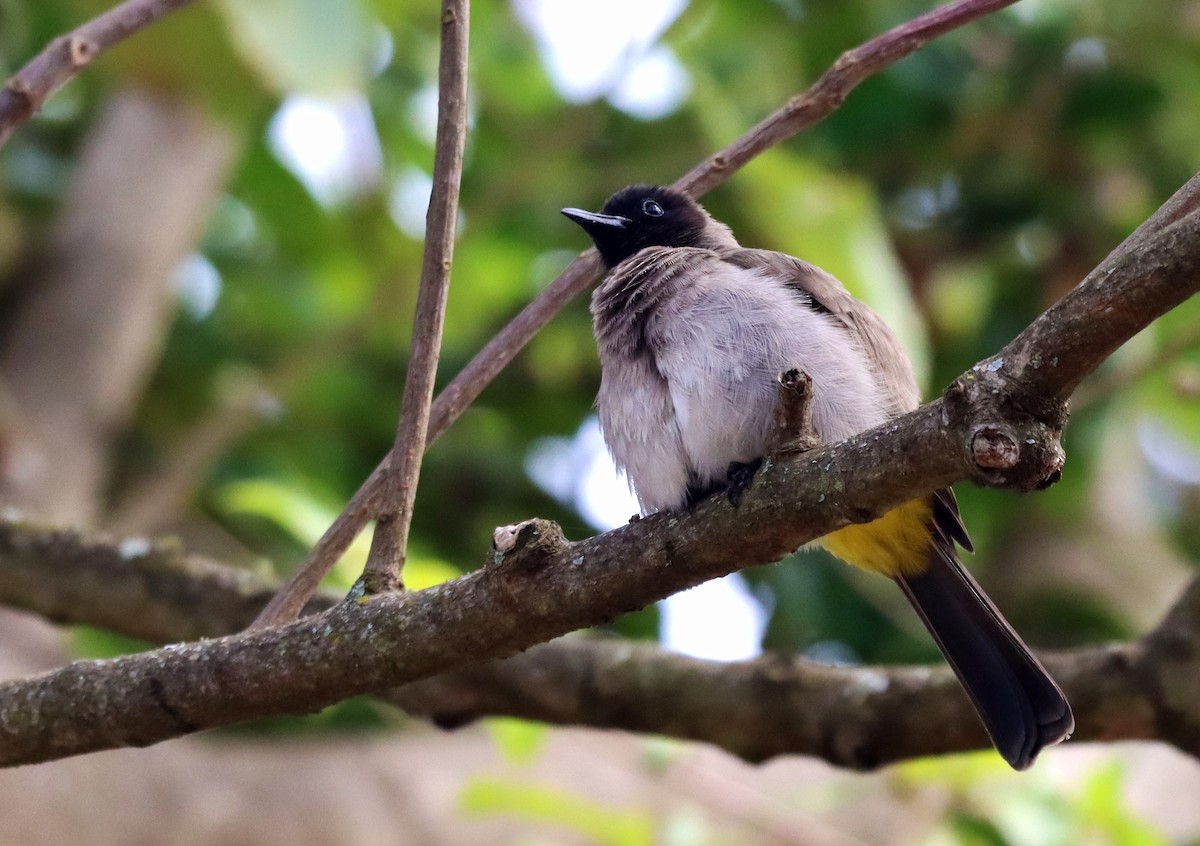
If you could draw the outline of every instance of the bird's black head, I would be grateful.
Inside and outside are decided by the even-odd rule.
[[[573,208],[562,209],[562,213],[582,227],[592,238],[606,266],[611,268],[648,246],[684,247],[697,245],[708,223],[708,217],[699,205],[681,192],[666,187],[643,185],[634,185],[621,190],[608,199],[600,214]]]

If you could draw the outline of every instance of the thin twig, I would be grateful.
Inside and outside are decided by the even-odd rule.
[[[811,87],[720,152],[703,161],[674,184],[696,197],[719,185],[759,153],[816,124],[832,113],[861,82],[910,54],[935,37],[1012,4],[1017,0],[959,0],[911,20],[843,54]],[[597,279],[602,268],[593,248],[579,255],[568,268],[493,338],[444,389],[433,404],[426,444],[427,449],[462,413],[550,320]],[[256,627],[292,621],[325,575],[378,510],[384,481],[392,458],[391,453],[379,463],[280,592],[279,602],[273,601],[255,622]]]
[[[963,0],[940,7],[900,25],[842,54],[809,89],[797,96],[724,149],[695,167],[675,183],[673,187],[695,196],[700,196],[718,185],[762,152],[817,124],[838,108],[860,83],[911,54],[935,38],[975,20],[1014,4],[1018,0]]]
[[[379,514],[375,534],[363,576],[363,586],[368,594],[403,588],[402,575],[417,485],[425,446],[449,288],[467,124],[469,0],[444,0],[442,7],[442,32],[439,71],[439,103],[432,192],[427,214],[423,265],[415,313],[411,352],[388,480],[388,502]]]
[[[103,51],[146,27],[171,11],[190,4],[194,0],[129,0],[96,17],[69,33],[54,39],[45,49],[6,82],[0,93],[0,148],[6,143],[16,129],[40,110],[46,99],[96,58]]]

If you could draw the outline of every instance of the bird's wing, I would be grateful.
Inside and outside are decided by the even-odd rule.
[[[778,278],[809,300],[813,307],[835,317],[856,340],[876,371],[877,379],[894,404],[894,413],[903,413],[915,409],[920,403],[920,393],[910,360],[900,343],[886,323],[867,306],[853,297],[836,277],[816,266],[786,254],[764,250],[743,249],[727,254],[725,261]]]
[[[910,359],[890,328],[874,311],[853,297],[836,277],[814,265],[783,253],[763,250],[741,249],[727,255],[724,259],[738,266],[757,271],[780,279],[806,297],[813,307],[833,316],[854,336],[876,371],[877,379],[894,402],[897,414],[912,410],[920,404],[920,393]],[[970,552],[973,546],[961,518],[953,490],[946,488],[933,494],[933,518],[938,532],[950,543],[957,542]]]

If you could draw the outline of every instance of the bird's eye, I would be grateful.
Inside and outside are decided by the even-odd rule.
[[[664,211],[660,204],[651,199],[647,199],[642,202],[641,210],[643,214],[649,217],[660,217],[664,215]]]

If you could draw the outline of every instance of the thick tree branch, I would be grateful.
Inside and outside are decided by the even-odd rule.
[[[6,82],[0,93],[0,148],[6,143],[16,129],[40,110],[46,99],[96,58],[100,53],[151,24],[171,11],[189,4],[194,0],[127,0],[67,34],[54,39],[45,49]]]
[[[114,542],[103,536],[87,536],[74,529],[60,529],[15,518],[0,522],[0,604],[30,611],[56,622],[93,625],[158,644],[217,637],[238,631],[248,625],[272,594],[276,586],[247,570],[220,564],[200,556],[185,554],[177,540],[153,541],[133,535]],[[336,598],[323,595],[305,610],[313,614],[335,605]]]
[[[553,723],[646,732],[713,743],[754,762],[782,754],[811,754],[845,767],[868,768],[911,757],[982,748],[988,740],[948,668],[836,668],[782,655],[729,664],[678,656],[648,644],[577,638],[557,639],[505,660],[468,668],[383,692],[382,696],[412,713],[429,716],[443,726],[456,726],[484,716],[507,715]],[[270,594],[270,586],[251,574],[187,556],[174,544],[149,545],[135,538],[117,544],[64,530],[0,523],[0,601],[62,621],[100,625],[157,642],[216,636],[241,629]],[[1197,580],[1155,632],[1134,644],[1096,647],[1047,655],[1046,661],[1071,698],[1078,722],[1077,740],[1161,739],[1200,755],[1198,700],[1186,687],[1200,672],[1200,584]],[[334,605],[335,597],[320,597],[308,610],[315,613]]]
[[[786,655],[769,655],[748,662],[722,663],[672,654],[647,644],[571,638],[553,641],[506,660],[427,679],[388,692],[384,697],[410,712],[427,715],[441,726],[454,727],[484,716],[506,715],[556,724],[618,729],[711,743],[754,763],[782,755],[807,754],[850,769],[867,770],[906,759],[988,748],[990,740],[949,667],[834,667]],[[1200,753],[1195,737],[1165,725],[1172,718],[1194,729],[1200,714],[1183,700],[1173,700],[1155,683],[1171,677],[1157,672],[1167,653],[1134,643],[1042,654],[1042,658],[1071,701],[1077,723],[1074,740],[1163,739],[1192,754]],[[1200,672],[1200,654],[1175,664],[1176,672]]]
[[[719,152],[699,164],[676,182],[675,187],[697,197],[718,186],[756,155],[814,125],[832,113],[860,83],[912,53],[936,37],[1013,4],[1017,0],[958,0],[896,27],[842,55],[810,88],[790,100],[786,105]],[[433,403],[426,443],[427,449],[462,413],[554,316],[598,279],[602,268],[594,248],[581,253],[563,272],[490,341],[444,389]],[[309,593],[317,587],[312,575],[327,573],[381,507],[385,480],[395,452],[385,456],[312,549],[301,566]],[[256,621],[257,626],[281,622],[294,618],[294,601],[285,609],[281,603]]]
[[[28,763],[116,746],[144,745],[199,730],[275,713],[309,712],[346,696],[372,692],[489,659],[503,657],[579,627],[595,625],[681,589],[750,564],[774,560],[821,533],[915,495],[922,475],[911,458],[944,451],[936,404],[912,416],[902,428],[883,439],[878,432],[774,466],[746,496],[737,513],[720,502],[709,502],[690,515],[656,515],[598,538],[567,544],[552,524],[531,521],[507,536],[487,567],[444,585],[416,593],[379,595],[358,604],[345,604],[289,625],[102,662],[78,662],[48,675],[0,685],[0,764]],[[872,469],[889,466],[897,448],[910,459],[876,486],[869,501],[858,497]],[[960,459],[942,456],[933,486],[943,486],[964,474]],[[781,500],[780,486],[791,488],[797,499]]]
[[[996,356],[972,368],[948,389],[946,396],[878,429],[803,454],[770,459],[736,511],[717,496],[690,513],[654,515],[595,538],[568,544],[555,525],[535,520],[497,531],[496,549],[485,567],[453,581],[418,593],[382,595],[336,607],[293,624],[101,662],[78,662],[53,673],[0,685],[0,764],[28,763],[124,745],[145,745],[194,731],[272,714],[311,711],[350,695],[371,692],[507,656],[578,628],[595,625],[692,585],[755,564],[777,560],[812,539],[851,522],[866,521],[922,493],[968,478],[995,486],[1031,489],[1053,481],[1061,464],[1060,429],[1066,417],[1063,399],[1114,347],[1200,288],[1200,211],[1191,211],[1147,238],[1141,232]],[[1198,732],[1183,707],[1190,699],[1159,680],[1165,696],[1179,707],[1174,739],[1183,745]],[[1178,634],[1162,634],[1176,663],[1200,651]],[[1187,615],[1200,590],[1192,590],[1176,618]],[[1171,202],[1189,199],[1198,188],[1193,180]],[[1105,673],[1093,672],[1092,685],[1107,685]],[[1118,668],[1131,660],[1117,656]]]

